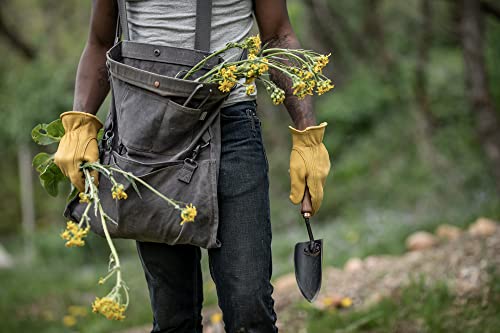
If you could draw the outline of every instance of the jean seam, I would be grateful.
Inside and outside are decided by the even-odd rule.
[[[247,116],[249,120],[251,123],[252,134],[255,138],[256,136],[256,131],[255,120],[251,109],[247,108],[246,111]]]

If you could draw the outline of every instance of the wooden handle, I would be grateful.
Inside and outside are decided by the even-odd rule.
[[[306,185],[304,195],[301,206],[301,214],[305,217],[310,217],[310,216],[312,212],[312,206],[311,197],[307,186]]]

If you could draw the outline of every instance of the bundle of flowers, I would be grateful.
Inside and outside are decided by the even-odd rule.
[[[207,60],[220,55],[231,49],[245,49],[247,53],[247,59],[232,61],[226,61],[216,66],[195,81],[210,83],[218,83],[221,92],[228,92],[240,83],[246,87],[246,93],[249,95],[255,92],[255,81],[260,80],[264,85],[272,101],[277,106],[285,101],[285,91],[279,87],[270,79],[269,70],[282,73],[291,79],[293,93],[298,99],[302,99],[309,95],[321,95],[331,90],[334,86],[331,81],[322,73],[323,69],[329,62],[330,54],[324,55],[309,50],[297,49],[269,48],[262,48],[259,35],[250,37],[239,43],[228,43],[224,48],[213,53],[200,62],[184,75],[183,79],[187,79],[204,65]]]

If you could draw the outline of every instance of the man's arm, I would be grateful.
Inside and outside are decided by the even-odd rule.
[[[60,142],[54,157],[54,162],[64,175],[68,177],[74,186],[81,192],[85,192],[85,181],[80,167],[82,163],[98,161],[99,157],[97,138],[97,134],[102,124],[95,115],[106,96],[109,90],[105,52],[113,45],[117,13],[114,0],[93,0],[90,28],[88,39],[79,63],[76,79],[74,98],[73,111],[63,112],[60,116],[65,133]],[[94,169],[91,173],[96,183],[98,182],[97,173]]]
[[[268,47],[276,47],[294,49],[300,48],[300,44],[291,26],[288,15],[286,4],[286,0],[255,0],[255,14],[260,34],[263,44],[268,43]],[[282,72],[270,69],[271,78],[277,85],[285,91],[286,98],[284,103],[297,129],[301,130],[309,126],[316,125],[316,120],[313,111],[311,97],[309,96],[301,100],[292,94],[292,80]]]
[[[73,110],[96,114],[109,91],[109,85],[106,64],[106,52],[113,44],[115,36],[115,31],[117,19],[117,9],[115,0],[93,0],[92,11],[89,33],[86,45],[81,57],[78,67],[75,86]]]

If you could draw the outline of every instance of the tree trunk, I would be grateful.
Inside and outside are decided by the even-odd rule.
[[[494,108],[488,88],[488,81],[483,48],[484,34],[480,1],[476,0],[462,0],[461,15],[461,35],[465,68],[465,74],[467,86],[467,94],[470,104],[475,116],[477,134],[481,142],[492,168],[496,183],[498,192],[500,193],[500,122],[499,117]]]
[[[415,139],[420,159],[432,169],[438,169],[445,166],[445,160],[435,148],[432,142],[436,121],[431,111],[428,90],[427,70],[429,61],[429,52],[432,42],[432,8],[430,0],[421,0],[421,12],[420,35],[417,44],[417,55],[415,73],[415,81],[414,90],[417,108],[415,115],[416,134]]]
[[[18,166],[20,182],[20,195],[22,214],[22,225],[25,247],[25,257],[28,262],[32,260],[35,254],[34,247],[35,216],[32,175],[31,158],[32,158],[30,150],[27,144],[23,143],[19,145],[18,154]]]
[[[17,27],[8,27],[4,19],[3,14],[0,10],[0,36],[4,36],[4,37],[11,45],[15,50],[19,51],[21,55],[23,55],[26,59],[31,60],[35,59],[36,54],[35,49],[24,40],[18,35]],[[0,6],[4,8],[5,6],[4,1],[0,0]]]

